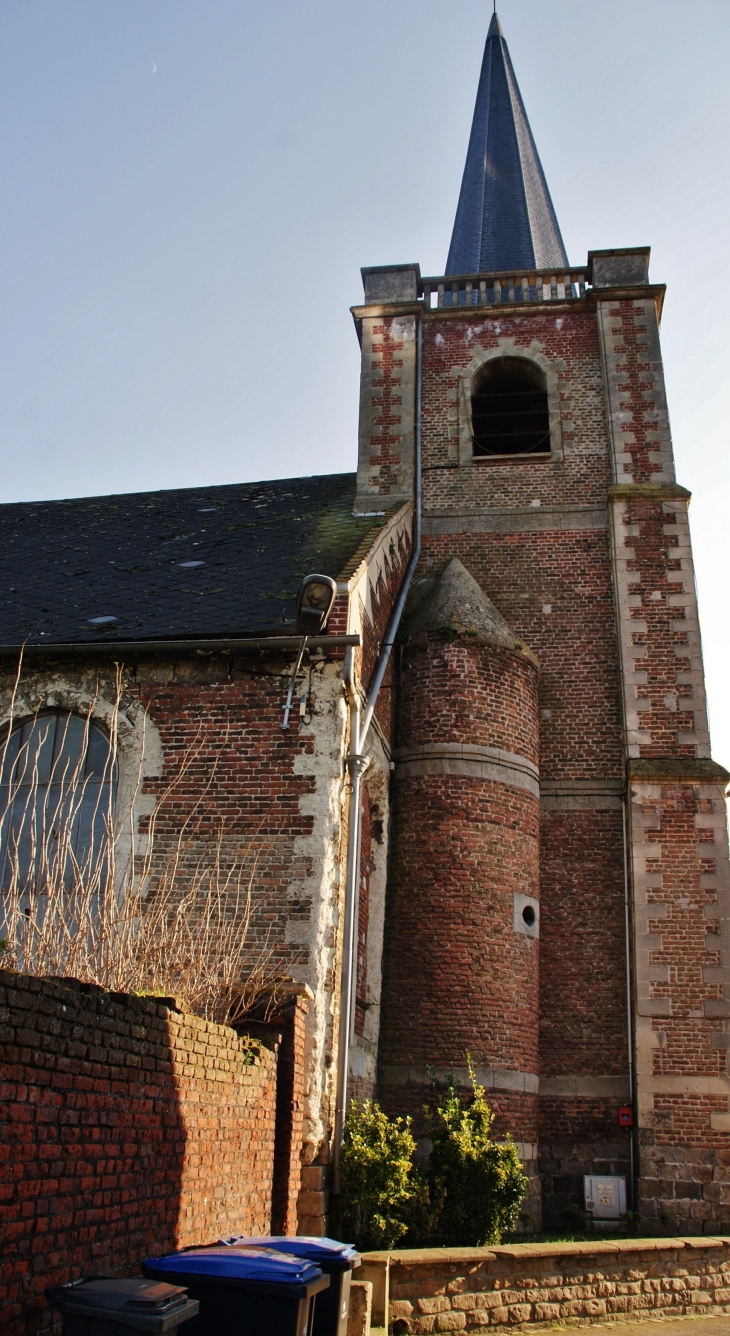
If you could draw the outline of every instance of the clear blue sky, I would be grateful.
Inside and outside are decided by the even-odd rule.
[[[418,260],[424,272],[443,272],[491,5],[478,0],[368,0],[364,3],[211,0],[1,0],[0,22],[0,498],[14,500],[214,483],[351,469],[355,465],[358,351],[348,307],[360,299],[359,265]],[[725,550],[729,519],[730,167],[730,3],[714,0],[502,0],[499,10],[572,262],[582,262],[589,248],[652,244],[652,278],[669,283],[663,337],[679,479],[690,488],[715,756],[730,766],[730,633]]]

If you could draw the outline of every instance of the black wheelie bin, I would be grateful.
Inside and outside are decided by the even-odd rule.
[[[302,1236],[282,1236],[260,1237],[235,1236],[222,1241],[227,1245],[238,1250],[250,1248],[266,1247],[304,1258],[320,1267],[324,1273],[330,1275],[330,1288],[318,1297],[314,1315],[313,1336],[346,1336],[352,1274],[353,1269],[360,1265],[361,1259],[354,1246],[324,1237]]]
[[[184,1336],[312,1336],[316,1297],[329,1287],[330,1279],[318,1266],[300,1257],[287,1255],[268,1248],[237,1250],[220,1244],[186,1250],[146,1261],[142,1267],[146,1276],[162,1281],[184,1285],[192,1298],[199,1302],[200,1312]]]
[[[77,1281],[47,1288],[46,1296],[51,1307],[63,1314],[63,1336],[132,1336],[139,1332],[154,1333],[172,1332],[182,1324],[197,1317],[198,1303],[189,1299],[186,1290],[178,1284],[161,1283],[150,1279],[83,1278]]]

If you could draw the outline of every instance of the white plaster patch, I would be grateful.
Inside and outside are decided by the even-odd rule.
[[[344,857],[341,820],[345,789],[343,761],[346,749],[347,713],[339,664],[327,664],[316,689],[317,711],[311,726],[317,740],[313,754],[299,753],[295,759],[294,773],[314,780],[314,790],[301,798],[300,812],[313,818],[311,833],[297,837],[294,843],[294,861],[311,867],[311,876],[290,885],[290,896],[311,901],[310,922],[296,921],[294,936],[308,949],[308,964],[301,967],[299,982],[308,983],[313,993],[306,1025],[304,1145],[304,1162],[312,1163],[326,1139],[334,1091],[334,1028],[336,1012],[336,951],[344,883]]]
[[[385,918],[388,850],[389,810],[389,782],[390,760],[377,733],[371,729],[366,749],[370,763],[364,779],[371,806],[371,813],[379,823],[379,831],[375,832],[371,844],[371,856],[365,990],[366,1009],[363,1036],[353,1035],[350,1066],[351,1074],[369,1086],[368,1098],[375,1093],[377,1054],[380,1026],[382,983],[382,964]]]

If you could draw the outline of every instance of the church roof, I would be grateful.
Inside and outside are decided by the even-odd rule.
[[[29,644],[84,643],[289,634],[293,631],[294,601],[302,576],[315,572],[338,577],[366,538],[384,524],[381,517],[354,517],[355,474],[347,473],[274,481],[57,501],[0,505],[0,646],[17,646],[29,636]],[[117,619],[100,626],[92,618]]]
[[[445,274],[467,274],[568,266],[567,256],[554,209],[499,20],[495,12],[487,35],[465,168]]]

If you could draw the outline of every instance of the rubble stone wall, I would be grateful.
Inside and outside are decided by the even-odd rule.
[[[449,1331],[479,1332],[518,1325],[575,1325],[730,1313],[730,1238],[659,1238],[571,1244],[523,1245],[478,1249],[442,1249],[403,1251],[389,1254],[366,1254],[364,1261],[369,1278],[377,1258],[389,1271],[389,1329],[394,1333],[426,1333]]]

